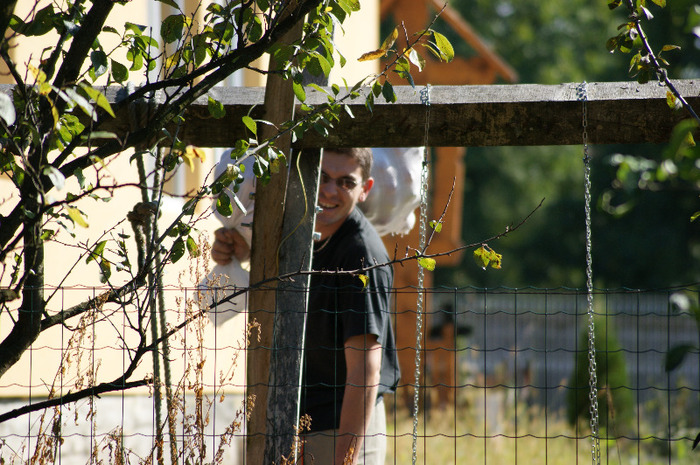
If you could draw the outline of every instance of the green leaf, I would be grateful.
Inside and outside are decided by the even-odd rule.
[[[208,97],[208,109],[209,113],[213,118],[217,119],[221,119],[226,115],[226,111],[222,103],[216,100],[209,96]]]
[[[178,4],[173,0],[155,0],[169,6],[175,9],[179,10],[180,8]]]
[[[246,127],[250,130],[253,135],[257,137],[257,129],[255,121],[249,116],[248,117],[247,115],[242,117],[242,121]]]
[[[653,3],[663,8],[664,7],[666,6],[666,0],[652,0]]]
[[[398,26],[393,29],[393,30],[384,40],[380,48],[381,50],[386,51],[390,49],[394,44],[397,39],[399,34],[399,30]]]
[[[95,50],[90,53],[90,58],[92,65],[91,71],[91,75],[94,79],[104,74],[108,71],[108,64],[107,55],[101,50]]]
[[[65,93],[69,96],[72,103],[80,107],[83,111],[95,121],[97,121],[97,115],[95,111],[93,106],[84,97],[77,93],[74,89],[70,88],[66,88]]]
[[[54,18],[56,18],[54,11],[53,5],[48,5],[48,6],[38,11],[31,22],[27,23],[22,23],[22,27],[18,31],[27,36],[40,36],[46,34],[54,28]]]
[[[89,224],[85,220],[82,214],[78,208],[74,207],[67,207],[67,213],[70,219],[76,224],[84,228],[88,228]]]
[[[143,25],[141,25],[129,22],[125,22],[125,33],[126,31],[130,31],[135,35],[140,37],[147,28],[147,26]]]
[[[108,100],[102,92],[96,89],[89,85],[83,83],[79,83],[81,88],[89,97],[92,100],[101,108],[111,115],[113,118],[115,115]]]
[[[299,82],[293,81],[292,85],[293,87],[293,91],[296,97],[300,102],[304,102],[306,99],[306,93],[304,89],[304,86]]]
[[[229,196],[225,192],[221,192],[221,193],[217,199],[216,204],[216,209],[218,213],[225,217],[230,217],[233,212],[231,202]]]
[[[440,52],[441,57],[444,61],[449,62],[453,60],[454,56],[454,50],[451,44],[447,38],[443,35],[437,32],[433,31],[433,35],[435,42],[435,44]]]
[[[442,223],[434,220],[433,220],[429,222],[429,226],[437,233],[440,233],[442,229]]]
[[[693,222],[699,217],[700,217],[700,211],[696,212],[691,216],[690,221]]]
[[[622,0],[613,0],[608,3],[608,6],[611,11],[612,10],[620,6],[622,2]]]
[[[106,283],[109,279],[111,276],[111,263],[107,260],[103,259],[101,260],[100,261],[100,280],[102,283]]]
[[[478,266],[485,270],[489,266],[495,269],[501,269],[502,255],[497,253],[492,249],[486,245],[482,245],[482,246],[474,251],[473,257]]]
[[[396,102],[397,98],[392,86],[391,83],[387,80],[382,87],[382,94],[388,103],[392,103]]]
[[[190,236],[188,236],[186,242],[187,249],[191,257],[197,257],[201,254],[200,253],[198,246],[194,239]]]
[[[179,239],[172,245],[170,259],[172,263],[176,263],[184,254],[186,247],[185,240]]]
[[[372,87],[372,93],[374,97],[378,97],[382,92],[382,85],[377,81],[375,81]]]
[[[112,139],[119,140],[118,136],[115,133],[107,131],[93,131],[81,136],[81,140],[107,139]]]
[[[184,26],[186,21],[185,16],[180,14],[175,14],[167,17],[162,21],[160,34],[166,44],[176,42],[182,38]]]
[[[359,0],[339,0],[338,3],[341,7],[342,8],[349,13],[359,11],[361,7],[360,2]]]
[[[117,82],[122,83],[128,80],[129,74],[128,68],[115,60],[111,59],[110,61],[112,78]]]
[[[436,263],[435,259],[426,257],[422,257],[418,258],[418,264],[425,269],[429,271],[434,271],[436,264]]]
[[[107,242],[106,240],[97,243],[86,259],[86,263],[90,263],[92,261],[102,257],[104,252],[104,250]]]
[[[665,359],[665,371],[670,372],[674,370],[680,366],[684,360],[687,354],[695,349],[694,345],[688,344],[683,344],[672,347],[666,354]]]

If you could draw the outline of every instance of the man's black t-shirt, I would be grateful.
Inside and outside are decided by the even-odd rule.
[[[345,385],[346,370],[344,344],[349,337],[365,334],[376,335],[383,349],[378,396],[395,389],[398,383],[399,371],[395,345],[389,310],[393,271],[390,264],[367,271],[368,280],[366,288],[358,276],[334,274],[313,275],[311,279],[306,329],[304,373],[302,383],[301,413],[311,415],[311,432],[338,428]],[[389,257],[383,244],[372,225],[356,207],[343,224],[329,239],[327,243],[322,242],[315,247],[312,268],[317,271],[356,270],[362,267],[389,262]]]

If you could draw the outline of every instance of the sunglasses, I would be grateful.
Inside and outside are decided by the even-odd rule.
[[[335,179],[331,177],[326,173],[322,171],[321,174],[320,184],[322,185],[331,182],[335,182],[337,187],[346,191],[352,191],[358,185],[358,181],[353,178],[354,177],[346,176],[340,177]]]

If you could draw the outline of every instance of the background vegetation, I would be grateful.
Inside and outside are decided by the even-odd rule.
[[[450,286],[496,286],[581,287],[585,284],[584,265],[583,163],[581,147],[486,147],[468,149],[466,157],[466,183],[463,223],[464,242],[471,243],[519,220],[546,197],[544,207],[518,232],[492,245],[504,256],[503,269],[482,271],[466,253],[460,266],[436,270],[436,284]],[[664,146],[592,146],[593,196],[596,204],[593,212],[594,276],[598,287],[658,288],[700,281],[700,224],[688,220],[699,208],[698,195],[700,188],[696,178],[650,183],[640,179],[642,164],[660,162]],[[631,55],[607,51],[606,40],[618,34],[617,26],[627,18],[624,7],[610,11],[606,2],[573,1],[569,2],[455,0],[451,3],[519,74],[521,83],[556,84],[569,82],[620,81],[631,80],[628,74]],[[668,3],[663,9],[647,1],[655,19],[644,22],[644,27],[657,50],[667,44],[678,44],[682,50],[667,53],[669,77],[674,79],[698,77],[700,3],[680,0]],[[450,35],[458,56],[474,53],[464,44]],[[622,180],[617,178],[621,159],[629,164],[629,175]],[[617,154],[632,155],[623,159]]]

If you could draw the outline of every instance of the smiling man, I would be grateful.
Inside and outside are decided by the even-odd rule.
[[[383,464],[386,450],[386,428],[383,395],[394,390],[398,382],[398,365],[390,316],[390,298],[393,275],[391,265],[386,265],[363,272],[369,277],[366,287],[357,276],[334,274],[313,275],[311,279],[307,322],[301,412],[311,416],[311,433],[306,435],[305,464],[343,464],[347,452],[352,451],[352,464]],[[372,152],[365,148],[348,149],[326,149],[323,154],[321,179],[317,203],[322,210],[316,216],[316,231],[322,235],[314,245],[313,270],[352,270],[389,262],[389,257],[379,236],[356,205],[366,199],[373,185],[371,176]]]
[[[383,395],[394,391],[398,383],[399,371],[393,332],[390,319],[390,300],[393,277],[392,265],[384,265],[363,271],[368,278],[366,287],[356,275],[327,273],[312,275],[309,293],[301,399],[301,414],[311,416],[311,430],[304,436],[304,465],[384,464],[386,449],[386,426]],[[366,148],[326,149],[323,154],[317,206],[322,209],[316,214],[315,227],[321,237],[314,245],[312,268],[316,271],[356,270],[389,262],[389,257],[378,234],[357,206],[367,198],[374,183],[370,175],[372,166],[372,151]],[[235,230],[222,228],[216,232],[211,257],[219,264],[229,262],[232,257],[249,257],[249,247]],[[345,461],[347,453],[351,461]]]

